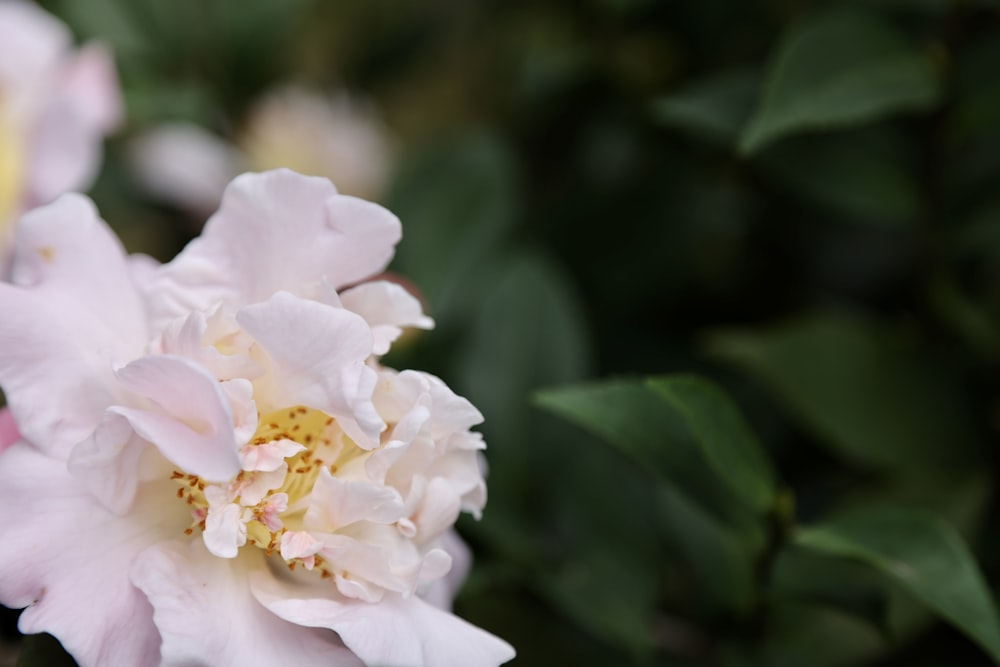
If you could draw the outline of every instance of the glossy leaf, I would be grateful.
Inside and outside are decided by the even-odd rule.
[[[652,115],[655,121],[665,126],[696,135],[727,146],[734,144],[751,111],[761,81],[756,69],[739,69],[722,73],[705,80],[697,81],[656,101],[652,108]]]
[[[740,148],[743,153],[751,154],[782,137],[799,132],[867,123],[900,111],[926,108],[937,100],[939,86],[936,73],[926,54],[910,44],[890,25],[873,14],[854,10],[818,14],[792,27],[779,44],[769,66],[761,100],[754,115],[742,133]]]
[[[697,490],[697,477],[707,468],[741,501],[761,512],[768,507],[774,496],[774,478],[768,462],[736,409],[722,393],[704,379],[683,377],[653,378],[647,381],[612,381],[545,390],[535,397],[539,404],[599,435],[663,479],[684,489],[691,495],[710,500]]]
[[[859,510],[853,513],[825,523],[804,528],[797,533],[794,540],[797,545],[818,552],[857,560],[870,566],[897,583],[936,613],[978,643],[995,661],[1000,662],[1000,616],[979,567],[965,542],[951,526],[933,514],[905,509]]]
[[[969,406],[960,380],[939,361],[908,337],[873,325],[859,317],[834,312],[809,315],[766,330],[721,333],[712,339],[712,350],[720,357],[736,362],[770,389],[802,424],[846,458],[869,467],[906,469],[927,468],[972,461],[976,439],[970,426]]]

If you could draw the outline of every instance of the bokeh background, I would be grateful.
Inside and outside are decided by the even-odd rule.
[[[40,4],[69,24],[81,41],[101,40],[114,48],[127,107],[127,125],[107,143],[105,164],[91,195],[130,250],[169,260],[213,210],[229,170],[287,165],[330,177],[343,188],[382,202],[402,218],[405,234],[392,267],[421,294],[438,328],[410,335],[385,363],[434,371],[485,414],[490,499],[483,520],[459,523],[477,558],[455,610],[515,645],[517,665],[786,667],[990,665],[989,655],[884,569],[792,546],[796,529],[845,511],[899,506],[934,513],[968,546],[988,583],[1000,584],[996,448],[1000,412],[1000,2],[985,0],[426,0],[46,0]],[[751,527],[710,507],[722,497],[696,465],[664,476],[649,451],[684,451],[675,413],[663,406],[605,405],[569,420],[537,391],[555,387],[634,387],[639,377],[695,373],[721,387],[773,464],[778,493]],[[7,611],[3,641],[23,650],[23,665],[57,665],[51,640],[19,638]],[[961,587],[957,570],[943,565],[931,577],[945,596]]]

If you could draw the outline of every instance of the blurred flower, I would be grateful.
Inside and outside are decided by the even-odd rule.
[[[7,239],[9,223],[24,210],[50,201],[62,193],[87,187],[95,177],[101,158],[101,140],[120,122],[121,102],[112,59],[102,46],[92,44],[73,52],[71,35],[63,25],[35,5],[17,0],[0,0],[0,225],[1,239]]]
[[[0,600],[9,607],[27,607],[19,620],[22,632],[52,632],[82,665],[359,665],[475,667],[501,664],[514,656],[508,644],[445,611],[469,559],[452,527],[461,510],[478,515],[487,499],[480,466],[482,438],[469,430],[482,415],[437,378],[417,371],[393,371],[377,363],[405,327],[431,327],[417,300],[396,283],[365,279],[384,269],[400,236],[399,220],[378,205],[338,194],[328,181],[283,170],[237,177],[201,236],[165,266],[127,257],[88,199],[72,194],[24,215],[17,230],[11,285],[0,284],[0,308],[21,316],[0,321],[0,379],[21,437],[1,455],[0,502],[10,509],[0,550]]]
[[[235,175],[246,170],[258,171],[286,167],[301,173],[330,178],[344,194],[375,200],[381,196],[392,168],[392,152],[388,134],[372,107],[344,93],[332,98],[299,88],[287,87],[270,92],[252,107],[242,129],[232,143],[195,125],[179,123],[164,124],[138,137],[133,145],[133,160],[138,178],[152,194],[197,214],[205,215],[216,207],[224,187]]]

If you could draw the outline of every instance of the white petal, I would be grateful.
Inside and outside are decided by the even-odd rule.
[[[222,667],[335,665],[339,667],[364,667],[363,663],[347,650],[334,632],[294,625],[270,613],[251,596],[247,581],[247,569],[264,567],[260,552],[243,555],[237,560],[224,560],[212,557],[195,541],[190,546],[167,544],[148,549],[135,560],[131,572],[132,581],[146,594],[153,607],[153,617],[163,639],[161,650],[164,667]]]
[[[235,504],[226,504],[221,506],[215,505],[210,506],[206,520],[206,526],[203,532],[203,540],[206,547],[212,554],[221,558],[229,559],[237,557],[239,547],[245,546],[247,538],[247,532],[246,525],[241,521],[242,510],[240,506]]]
[[[284,168],[259,174],[245,174],[235,179],[226,189],[220,210],[208,221],[201,237],[190,243],[178,257],[163,268],[160,282],[154,291],[154,314],[159,320],[222,302],[234,309],[247,304],[262,301],[281,289],[302,295],[315,291],[325,277],[337,289],[361,280],[385,268],[401,235],[399,219],[378,205],[338,194],[327,179],[302,176]]]
[[[152,621],[152,609],[142,594],[131,585],[126,574],[134,555],[151,544],[181,534],[190,519],[182,505],[170,505],[173,485],[166,481],[144,487],[127,518],[109,513],[66,472],[64,465],[20,441],[0,456],[0,506],[6,508],[0,539],[0,602],[11,608],[29,607],[21,616],[18,628],[25,633],[49,632],[56,636],[81,665],[131,665],[147,667],[157,666],[159,638]]]
[[[322,468],[313,488],[309,508],[304,519],[309,527],[328,532],[332,532],[360,521],[368,521],[385,524],[392,523],[402,517],[403,501],[399,494],[393,489],[365,482],[345,482],[331,475],[326,468]]]
[[[137,177],[146,189],[161,199],[197,213],[206,215],[218,207],[227,184],[243,170],[243,158],[232,145],[197,125],[174,123],[161,125],[139,136],[130,146],[131,160]]]
[[[49,206],[37,209],[23,217],[18,228],[12,278],[20,287],[0,283],[0,311],[18,316],[0,318],[0,381],[22,436],[55,456],[66,457],[71,447],[91,434],[107,406],[119,402],[112,368],[114,363],[123,363],[141,354],[146,338],[143,309],[133,284],[121,245],[97,215],[89,199],[68,194]]]
[[[279,292],[265,302],[242,308],[236,319],[266,352],[272,363],[267,384],[257,383],[257,400],[262,412],[299,404],[320,410],[336,418],[346,434],[361,446],[369,449],[377,446],[379,433],[385,426],[371,401],[377,374],[364,363],[373,350],[371,334],[364,320],[351,312]]]
[[[112,409],[127,418],[137,433],[154,444],[164,456],[184,471],[214,482],[226,481],[237,475],[241,468],[228,399],[216,380],[199,367],[185,359],[165,355],[138,359],[120,370],[118,376],[124,386],[156,404],[157,411],[118,407]]]
[[[389,351],[390,345],[401,335],[403,327],[413,327],[430,330],[434,325],[433,319],[423,314],[420,302],[400,285],[389,281],[374,281],[365,283],[349,289],[340,294],[341,301],[344,307],[362,316],[372,327],[374,338],[374,354],[381,355]]]
[[[243,465],[243,471],[271,471],[276,470],[285,463],[285,459],[305,450],[304,446],[291,440],[282,439],[259,445],[247,445],[242,449]]]
[[[321,589],[276,580],[268,573],[254,573],[251,577],[251,588],[256,599],[280,617],[302,626],[331,628],[337,632],[348,647],[368,665],[391,665],[395,667],[495,667],[512,659],[515,653],[507,643],[447,612],[441,610],[416,597],[405,598],[399,595],[388,594],[380,602],[371,603],[325,596]]]
[[[143,456],[149,449],[149,444],[137,435],[127,419],[113,412],[107,412],[91,436],[72,449],[67,464],[68,469],[107,509],[122,516],[130,509],[141,479],[139,471]],[[169,475],[169,470],[165,470],[164,478]]]
[[[446,576],[442,577],[431,583],[421,595],[423,599],[437,607],[446,611],[450,611],[454,597],[464,582],[471,567],[471,553],[469,548],[453,529],[446,532],[442,537],[440,542],[441,546],[451,558],[451,567]]]

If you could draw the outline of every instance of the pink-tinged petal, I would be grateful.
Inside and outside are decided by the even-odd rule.
[[[168,480],[146,486],[126,519],[109,512],[68,474],[61,462],[51,459],[22,441],[14,445],[0,456],[0,506],[6,508],[0,539],[0,602],[11,608],[29,607],[20,616],[19,629],[26,633],[48,632],[56,636],[82,666],[127,665],[154,667],[159,664],[159,638],[148,601],[128,580],[127,570],[136,553],[160,540],[181,534],[191,519],[181,506],[169,504],[174,487]]]
[[[109,510],[119,515],[125,515],[132,505],[138,486],[143,479],[140,470],[145,455],[155,453],[144,440],[137,435],[125,417],[109,411],[104,416],[92,435],[72,449],[66,466],[74,477]],[[170,473],[169,469],[162,469],[167,463],[160,457],[157,466],[166,478]]]
[[[251,596],[247,580],[247,570],[265,568],[260,552],[256,550],[235,560],[225,560],[213,557],[195,541],[188,546],[176,543],[155,546],[142,553],[134,562],[131,572],[132,581],[146,594],[153,607],[154,620],[163,639],[161,649],[163,667],[239,667],[283,665],[294,666],[328,665],[340,667],[364,667],[363,663],[343,646],[336,634],[328,630],[303,627],[278,618],[262,606]]]
[[[427,602],[445,611],[450,611],[452,607],[452,601],[464,582],[471,568],[471,551],[455,530],[451,529],[442,536],[440,543],[442,547],[451,557],[451,568],[446,575],[431,583],[420,596]]]
[[[372,350],[372,340],[369,328],[363,319],[351,312],[279,292],[263,303],[245,307],[237,313],[237,320],[265,351],[272,364],[268,380],[257,384],[258,408],[263,412],[298,404],[320,410],[336,418],[344,432],[362,447],[370,449],[378,445],[378,435],[385,426],[370,400],[378,377],[365,363]]]
[[[344,481],[332,476],[326,468],[320,468],[319,475],[314,484],[308,509],[305,515],[306,525],[317,530],[333,532],[360,521],[368,521],[385,524],[392,523],[402,517],[403,501],[399,494],[393,489],[379,485],[364,482]]]
[[[460,496],[449,481],[443,478],[437,477],[430,480],[424,492],[423,497],[416,514],[413,518],[417,529],[417,538],[420,543],[424,543],[437,539],[454,524],[458,517],[461,509],[461,501]]]
[[[237,504],[213,505],[209,509],[206,519],[206,526],[203,532],[203,541],[209,552],[215,556],[225,559],[231,559],[237,557],[239,547],[244,546],[247,540],[247,528],[241,517],[243,511]]]
[[[33,126],[26,175],[29,205],[45,204],[64,192],[86,190],[94,180],[101,162],[103,136],[117,126],[121,117],[121,102],[118,83],[111,56],[100,45],[90,45],[62,63],[58,72],[52,72],[52,87],[43,107],[37,111]]]
[[[237,475],[241,469],[238,444],[235,439],[234,422],[227,397],[217,381],[198,366],[185,359],[166,355],[145,357],[132,362],[117,372],[122,385],[153,403],[155,408],[149,410],[121,407],[111,408],[114,412],[125,417],[140,436],[154,444],[165,457],[183,470],[211,482],[224,482]]]
[[[6,90],[17,90],[29,86],[51,69],[71,43],[71,37],[68,30],[62,24],[33,3],[25,2],[0,2],[0,81]]]
[[[434,321],[423,313],[420,301],[409,293],[401,285],[387,281],[366,282],[339,294],[344,307],[360,315],[371,325],[374,338],[374,354],[381,355],[387,353],[392,343],[402,334],[403,327],[411,327],[426,329],[433,329]]]
[[[162,125],[138,137],[130,146],[131,160],[137,177],[146,189],[163,200],[195,213],[206,215],[217,209],[227,184],[244,169],[243,158],[233,146],[219,137],[196,125],[175,123]]]
[[[180,255],[162,269],[161,279],[151,294],[158,322],[192,309],[204,309],[220,301],[234,308],[263,300],[282,290],[309,295],[317,289],[324,278],[336,288],[355,283],[382,270],[391,258],[401,234],[400,222],[392,213],[375,204],[339,194],[327,179],[302,176],[284,168],[258,174],[245,174],[235,179],[225,191],[220,210],[208,221],[201,237],[190,243]]]
[[[35,120],[30,140],[31,148],[26,167],[26,180],[28,205],[33,206],[50,202],[63,193],[87,189],[96,177],[103,155],[102,136],[90,127],[85,117],[57,94],[48,103],[39,113]]]
[[[304,446],[291,440],[283,439],[257,445],[245,445],[242,451],[243,463],[243,471],[274,471],[284,464],[285,459],[305,450]]]
[[[17,285],[0,284],[0,311],[18,316],[0,318],[0,381],[22,436],[52,455],[65,457],[72,446],[91,435],[106,407],[118,401],[112,367],[140,355],[147,338],[143,308],[130,276],[126,258],[119,242],[98,216],[90,200],[78,195],[65,195],[54,203],[25,214],[17,228],[12,280]]]
[[[117,128],[122,121],[123,107],[119,83],[112,55],[104,45],[94,43],[83,46],[65,66],[62,76],[61,86],[65,95],[91,129],[106,134]]]
[[[10,410],[3,407],[0,411],[0,453],[1,453],[21,438]]]
[[[389,593],[376,603],[330,597],[321,589],[275,579],[269,572],[256,572],[251,575],[251,588],[256,599],[278,616],[298,625],[328,628],[337,631],[346,646],[367,664],[397,667],[495,667],[512,659],[516,653],[506,642],[414,596],[408,598]]]

